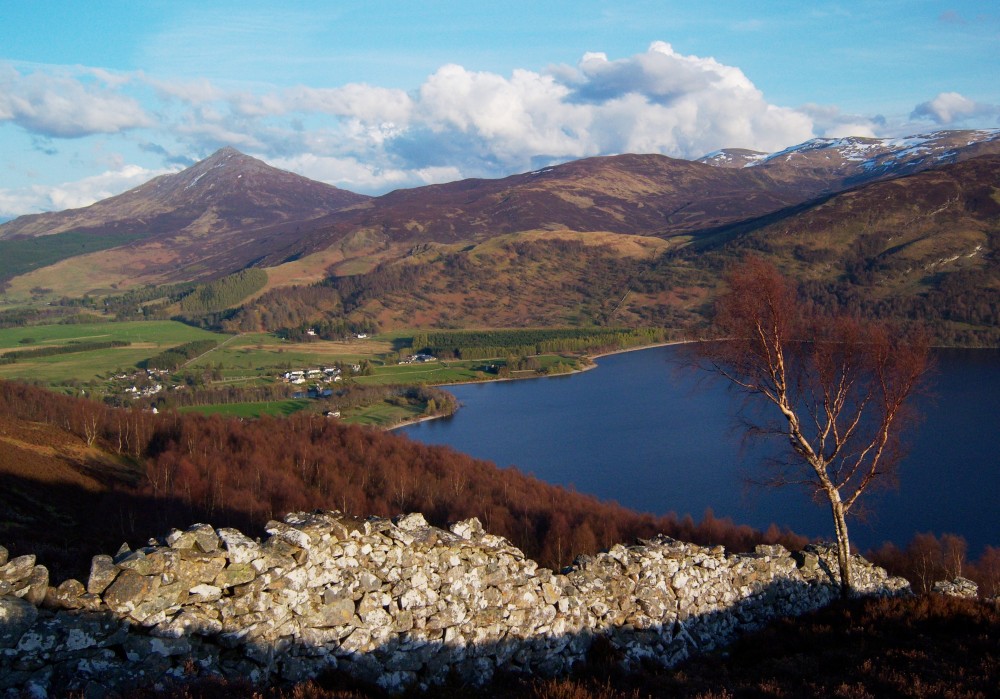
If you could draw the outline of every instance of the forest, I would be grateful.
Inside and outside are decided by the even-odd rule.
[[[21,359],[37,358],[97,350],[126,347],[131,345],[131,341],[114,340],[112,341],[95,341],[85,342],[77,341],[58,346],[50,346],[28,349],[7,351],[0,355],[0,359],[14,361]]]
[[[186,362],[207,352],[216,347],[219,343],[214,340],[197,340],[179,345],[159,353],[144,361],[142,368],[172,371],[178,368]]]
[[[413,350],[430,353],[438,357],[465,359],[481,359],[501,357],[508,355],[522,356],[566,352],[580,353],[605,351],[652,344],[663,341],[665,334],[663,330],[650,328],[637,329],[621,328],[560,328],[562,329],[456,331],[423,333],[415,334],[412,341]]]
[[[750,550],[756,543],[781,543],[794,550],[807,543],[804,538],[772,525],[765,533],[707,513],[698,523],[689,516],[643,514],[532,478],[513,468],[500,468],[444,447],[426,446],[399,435],[348,425],[312,413],[244,421],[217,417],[115,408],[83,399],[59,395],[19,382],[0,381],[0,416],[27,430],[30,423],[41,423],[72,434],[78,441],[100,451],[134,476],[111,485],[99,498],[99,514],[60,530],[55,525],[22,527],[16,541],[3,542],[16,553],[37,553],[59,571],[83,577],[91,554],[117,549],[123,538],[135,546],[174,527],[200,521],[259,533],[266,522],[289,511],[327,508],[365,516],[390,516],[419,510],[435,525],[477,516],[489,532],[504,536],[544,566],[561,568],[578,555],[660,533],[701,544],[722,544],[735,551]],[[905,548],[886,547],[875,553],[875,561],[910,575],[921,585],[960,573],[978,580],[987,594],[1000,592],[1000,548],[990,546],[975,565],[966,561],[962,539],[927,536]],[[95,550],[82,550],[79,538],[85,530]],[[86,468],[93,472],[98,462],[91,457]]]
[[[244,299],[260,290],[266,285],[268,277],[264,269],[248,268],[222,278],[200,285],[180,299],[180,309],[183,315],[195,315],[218,312],[237,305]]]

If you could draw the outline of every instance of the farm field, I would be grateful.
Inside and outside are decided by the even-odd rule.
[[[252,419],[262,416],[286,416],[302,410],[342,409],[344,422],[387,428],[422,417],[428,404],[377,398],[362,407],[345,398],[317,402],[314,393],[354,384],[354,388],[453,384],[497,379],[506,357],[466,359],[432,359],[424,362],[398,363],[412,351],[413,332],[399,331],[369,337],[326,340],[291,341],[270,333],[219,334],[169,320],[27,326],[0,330],[0,354],[60,350],[51,354],[27,355],[9,364],[0,363],[0,379],[20,379],[38,382],[56,391],[87,395],[120,405],[175,406],[184,411]],[[527,378],[579,369],[584,365],[579,357],[554,354],[534,356],[500,372],[504,378]],[[279,377],[285,372],[334,367],[342,367],[344,383],[308,382],[299,386],[283,386]],[[179,365],[152,367],[171,371],[146,375],[145,362],[171,349],[181,352],[186,345],[211,340],[187,356],[193,357]],[[503,331],[506,343],[532,339],[537,331]],[[201,398],[175,400],[173,396],[186,396],[201,391]],[[506,355],[505,347],[489,348]]]
[[[485,363],[481,360],[469,360],[467,361],[450,361],[446,362],[434,361],[423,363],[399,365],[375,365],[373,369],[374,373],[369,376],[361,376],[354,379],[360,384],[437,384],[485,380],[492,377],[480,369]]]
[[[70,347],[75,343],[106,342],[129,342],[127,346],[26,358],[10,364],[0,364],[0,378],[34,380],[50,385],[57,385],[73,382],[86,382],[120,370],[134,370],[138,363],[166,349],[197,340],[213,339],[221,344],[232,336],[206,331],[173,321],[138,321],[85,324],[63,324],[0,329],[0,353],[52,347]]]
[[[267,333],[246,333],[233,338],[230,342],[191,364],[192,368],[222,365],[224,377],[250,377],[271,376],[289,369],[326,366],[339,362],[357,363],[365,359],[373,360],[376,356],[392,351],[391,341],[380,339],[373,339],[338,341],[289,342]]]
[[[423,415],[423,410],[416,406],[401,406],[383,402],[362,408],[345,412],[342,418],[343,422],[382,428],[397,426],[402,423],[416,419]]]
[[[215,415],[253,419],[263,416],[287,416],[306,408],[312,403],[307,399],[292,399],[288,400],[219,404],[182,407],[178,412],[195,412],[207,415]]]
[[[0,329],[0,350],[28,348],[37,346],[62,345],[74,341],[127,341],[135,343],[147,343],[160,349],[196,340],[207,339],[223,340],[228,336],[200,329],[174,321],[132,321],[99,323],[42,325]],[[34,340],[30,345],[22,342],[26,339]]]

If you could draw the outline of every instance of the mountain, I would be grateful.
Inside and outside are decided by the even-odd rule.
[[[369,198],[269,166],[232,148],[225,148],[179,173],[161,176],[131,190],[80,209],[24,216],[0,226],[0,242],[63,235],[71,244],[67,252],[72,253],[74,244],[92,245],[120,248],[109,263],[90,259],[105,277],[149,277],[173,281],[215,276],[240,269],[294,240],[311,222],[337,210],[362,203]],[[36,245],[58,246],[58,241],[40,241]]]
[[[976,345],[1000,343],[1000,155],[987,155],[889,180],[874,182],[762,216],[685,236],[686,243],[645,235],[563,231],[532,231],[496,236],[478,243],[413,245],[366,272],[332,279],[325,287],[350,317],[368,319],[383,327],[535,326],[609,324],[690,327],[699,324],[726,265],[752,254],[764,255],[801,283],[808,297],[821,306],[846,306],[872,316],[924,320],[938,343]],[[277,292],[260,300],[273,316],[290,305],[291,297]],[[314,322],[307,310],[296,322]]]
[[[728,247],[753,248],[786,261],[789,270],[804,279],[847,277],[862,279],[865,284],[889,288],[934,282],[936,278],[958,270],[990,272],[994,277],[981,291],[987,294],[1000,289],[1000,155],[987,155],[890,180],[876,182],[833,195],[794,212],[770,216],[720,232],[718,250]]]
[[[303,255],[349,240],[350,244],[385,250],[398,244],[482,242],[494,236],[533,231],[607,232],[672,239],[680,245],[711,231],[779,211],[871,181],[896,177],[990,153],[1000,153],[1000,130],[986,131],[949,131],[903,139],[817,139],[772,155],[738,149],[726,149],[694,162],[657,155],[624,155],[584,159],[498,180],[470,180],[396,191],[326,217],[328,225],[302,237]],[[266,263],[278,263],[274,255]]]
[[[759,161],[768,157],[769,153],[754,150],[737,148],[725,148],[708,154],[696,160],[698,162],[718,167],[733,168],[742,168],[751,166]]]
[[[85,208],[23,216],[0,226],[0,239],[27,236],[49,235],[69,231],[101,231],[142,232],[147,237],[186,235],[196,236],[213,235],[317,218],[337,209],[364,201],[368,198],[273,167],[228,146],[181,172],[161,176],[122,194],[105,199]]]
[[[901,138],[871,138],[855,137],[814,139],[772,154],[736,149],[727,149],[704,156],[699,161],[716,167],[750,169],[766,173],[778,181],[814,188],[814,194],[836,192],[865,182],[902,176],[983,155],[1000,153],[1000,129],[971,131],[944,131]]]
[[[622,155],[585,159],[496,180],[473,179],[406,190],[398,190],[326,217],[325,224],[302,238],[304,255],[339,243],[363,241],[368,249],[427,243],[451,244],[483,242],[493,237],[531,231],[606,232],[667,238],[688,236],[701,229],[723,225],[772,212],[802,201],[798,188],[777,182],[765,173],[724,169],[658,155]],[[273,256],[266,261],[273,264],[281,260]]]
[[[496,180],[472,179],[363,197],[277,170],[228,148],[192,167],[81,210],[21,218],[0,227],[0,280],[19,246],[51,243],[48,257],[32,247],[29,266],[8,275],[8,299],[50,300],[59,296],[100,295],[141,284],[208,279],[251,266],[267,269],[270,290],[328,280],[324,308],[342,308],[387,327],[403,325],[469,325],[582,324],[598,322],[685,324],[698,321],[726,261],[751,249],[765,252],[811,283],[824,284],[824,295],[846,279],[884,279],[883,287],[861,285],[884,300],[924,298],[962,268],[992,274],[974,263],[993,260],[990,183],[997,182],[995,157],[1000,153],[1000,130],[940,132],[903,139],[816,139],[771,155],[731,148],[692,162],[655,155],[622,155],[584,159]],[[916,265],[906,275],[877,273],[890,259]],[[289,297],[265,298],[275,312],[263,316],[287,318]],[[307,322],[313,303],[296,301],[300,321]],[[917,273],[933,263],[935,274]],[[906,237],[920,230],[921,240]]]

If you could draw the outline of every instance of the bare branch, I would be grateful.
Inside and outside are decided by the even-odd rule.
[[[732,270],[728,276],[729,290],[717,300],[714,329],[719,340],[702,345],[703,365],[748,395],[775,406],[784,426],[779,430],[758,425],[747,425],[747,434],[783,434],[798,464],[797,471],[785,469],[771,476],[769,484],[806,483],[825,496],[833,514],[844,592],[850,589],[850,544],[846,517],[870,485],[891,475],[900,458],[899,435],[908,422],[905,402],[917,386],[927,367],[927,344],[919,338],[905,338],[883,326],[844,315],[824,318],[804,313],[793,287],[773,266],[755,257]]]

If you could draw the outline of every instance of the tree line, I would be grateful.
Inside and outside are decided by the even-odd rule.
[[[59,346],[50,346],[31,349],[7,351],[0,355],[0,359],[15,361],[20,359],[37,358],[106,349],[126,347],[131,345],[130,341],[115,340],[111,341],[73,342]]]
[[[587,352],[606,351],[662,342],[666,335],[665,330],[653,328],[628,329],[624,328],[561,328],[557,329],[520,329],[477,331],[459,331],[420,333],[415,334],[412,340],[414,350],[429,353],[439,357],[454,357],[462,359],[486,359],[511,355],[520,356],[566,352]]]
[[[198,315],[218,312],[237,305],[244,299],[263,289],[268,280],[268,275],[264,270],[256,268],[248,268],[198,286],[180,299],[180,310],[183,315]]]
[[[218,346],[218,342],[210,339],[193,341],[174,347],[159,353],[142,362],[143,368],[173,371],[188,361]]]
[[[541,482],[513,468],[502,469],[444,447],[422,445],[403,436],[349,425],[310,413],[249,421],[177,412],[154,414],[144,410],[115,408],[83,399],[57,395],[23,383],[0,380],[0,412],[66,429],[91,445],[132,460],[142,468],[144,480],[131,494],[152,498],[158,505],[107,514],[117,522],[130,522],[130,537],[137,541],[188,521],[210,521],[216,526],[260,526],[292,509],[335,508],[354,514],[387,516],[420,510],[436,525],[475,516],[492,532],[506,537],[543,564],[558,567],[569,563],[575,554],[593,553],[614,543],[662,533],[695,542],[720,543],[742,551],[757,543],[779,541],[794,548],[805,540],[775,527],[764,533],[707,515],[700,523],[673,515],[656,517]],[[128,507],[129,500],[123,497],[115,507]]]

